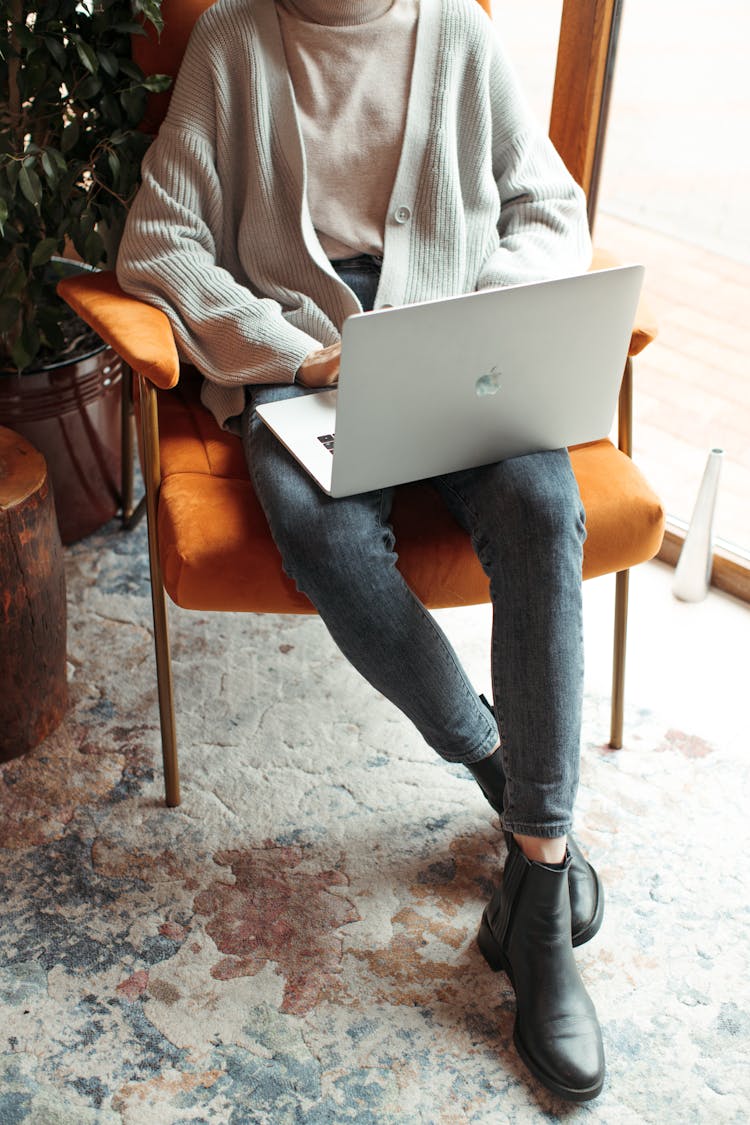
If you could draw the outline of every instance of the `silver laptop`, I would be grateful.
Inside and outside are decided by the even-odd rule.
[[[644,272],[638,264],[568,278],[498,289],[354,315],[344,321],[339,387],[259,406],[259,416],[327,493],[338,497],[430,477],[523,454],[587,442],[607,436],[611,428]]]

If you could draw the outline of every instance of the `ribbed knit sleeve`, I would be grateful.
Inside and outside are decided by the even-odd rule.
[[[499,245],[482,267],[477,288],[517,284],[579,273],[589,266],[592,252],[584,194],[572,178],[548,137],[536,122],[521,93],[512,67],[495,32],[489,74],[489,93],[492,115],[492,154],[493,170],[500,201],[500,213],[498,223]]]
[[[237,386],[252,382],[291,382],[303,359],[322,344],[285,319],[280,302],[256,295],[219,262],[226,258],[224,224],[233,221],[217,170],[215,134],[222,79],[220,69],[212,63],[215,32],[207,34],[205,18],[196,25],[176,82],[168,116],[143,163],[142,185],[128,217],[117,260],[117,277],[124,290],[162,309],[170,319],[180,354],[215,382]],[[259,240],[268,233],[258,230]]]

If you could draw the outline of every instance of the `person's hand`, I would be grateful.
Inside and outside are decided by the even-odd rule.
[[[302,363],[297,373],[296,381],[307,387],[322,387],[334,385],[338,380],[340,365],[341,343],[338,342],[334,344],[309,354]]]

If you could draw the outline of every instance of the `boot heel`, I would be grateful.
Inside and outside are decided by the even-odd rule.
[[[477,938],[479,949],[490,967],[494,972],[505,971],[510,978],[510,968],[501,948],[493,936],[485,913],[482,918]]]

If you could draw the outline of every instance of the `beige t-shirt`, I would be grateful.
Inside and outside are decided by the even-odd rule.
[[[418,19],[418,0],[279,0],[277,7],[285,53],[296,100],[306,158],[308,200],[312,221],[328,258],[339,259],[365,253],[382,256],[385,218],[401,154],[404,133]]]

